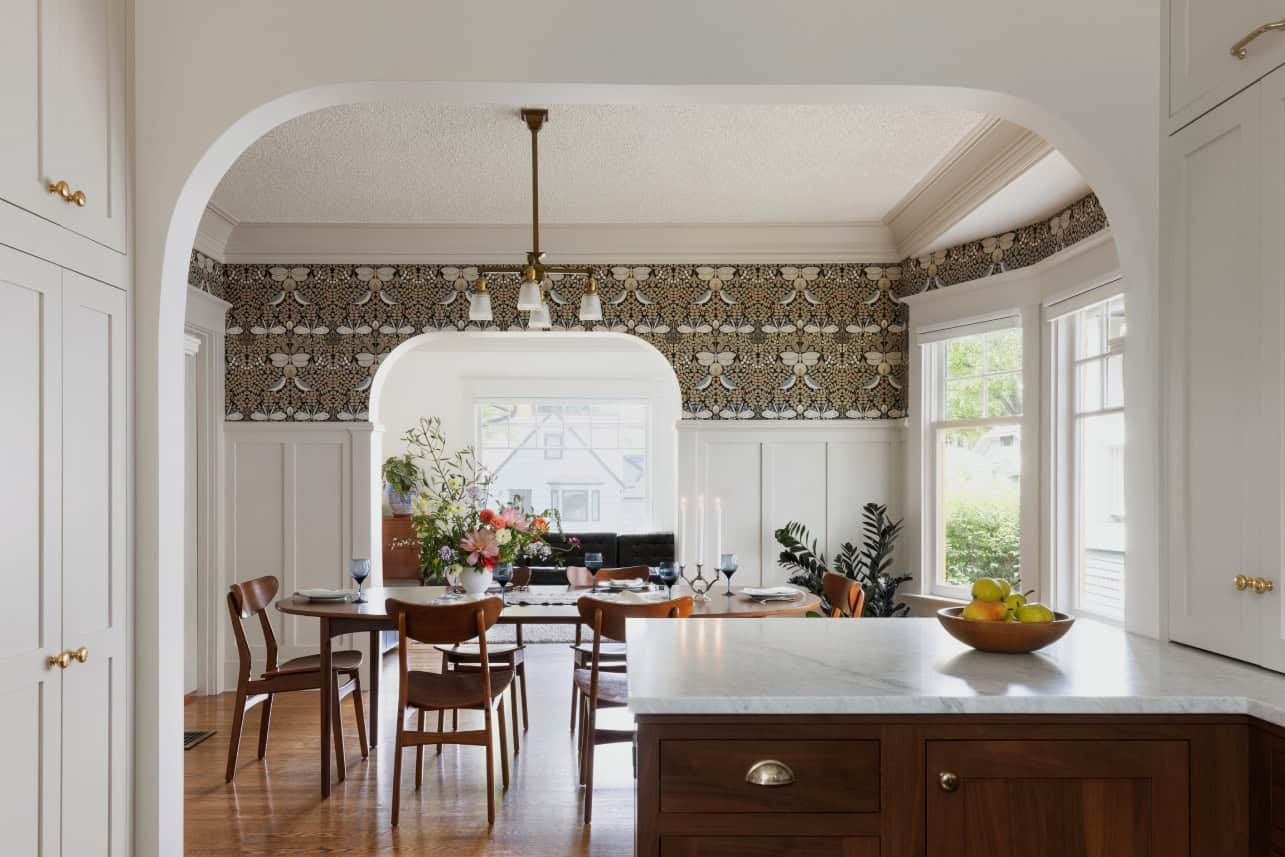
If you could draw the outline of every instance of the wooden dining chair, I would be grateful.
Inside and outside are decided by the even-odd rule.
[[[234,778],[245,714],[256,705],[262,704],[258,749],[258,759],[265,759],[274,696],[278,693],[305,690],[321,690],[320,655],[300,657],[277,664],[278,645],[266,610],[279,591],[279,580],[272,575],[230,585],[227,601],[239,658],[238,677],[225,780],[230,783]],[[353,695],[362,759],[367,758],[369,752],[359,674],[363,658],[362,653],[353,649],[332,653],[335,692],[332,702],[333,737],[340,781],[345,779],[345,762],[340,701],[348,695]],[[243,623],[256,616],[259,621],[266,649],[266,668],[259,679],[252,679],[252,656]]]
[[[843,617],[860,618],[863,614],[865,599],[865,593],[859,582],[843,575],[827,572],[823,577],[823,594],[825,602],[830,606],[830,617]]]
[[[399,637],[399,678],[398,717],[394,764],[391,825],[398,826],[403,750],[412,746],[416,748],[415,789],[422,788],[424,746],[430,744],[453,744],[483,746],[486,752],[487,808],[488,824],[494,824],[495,808],[493,737],[498,725],[502,782],[507,790],[509,777],[503,695],[513,681],[513,671],[493,669],[485,634],[497,621],[503,604],[498,596],[445,605],[415,604],[392,599],[386,601],[388,615],[396,620]],[[438,673],[409,669],[408,654],[410,641],[433,645],[451,645],[477,639],[479,655],[477,670],[454,670]],[[425,730],[425,714],[459,709],[483,711],[483,729],[445,732],[439,723],[437,731]],[[417,729],[409,730],[406,726],[407,713],[418,714]]]
[[[601,655],[604,642],[610,640],[622,645],[626,639],[626,620],[630,618],[686,618],[692,613],[693,601],[689,595],[661,602],[630,602],[610,601],[587,595],[578,599],[578,611],[583,622],[593,629],[589,666],[575,671],[575,683],[583,700],[583,707],[580,743],[580,779],[585,788],[583,816],[585,825],[591,822],[592,810],[593,772],[595,746],[608,743],[633,742],[634,729],[600,728],[597,723],[598,710],[603,706],[622,707],[628,702],[627,672],[605,670]]]
[[[586,568],[578,567],[568,567],[568,576],[569,584],[578,588],[592,587],[609,580],[618,579],[640,579],[645,581],[650,578],[650,568],[646,565],[616,568],[604,568],[595,573]],[[590,654],[589,645],[583,642],[583,623],[577,623],[575,627],[575,640],[571,647],[573,651],[573,680],[571,688],[570,728],[572,734],[576,733],[581,705],[580,694],[574,682],[574,670],[586,668]],[[623,645],[609,643],[604,645],[602,655],[603,659],[614,664],[623,663],[625,654]],[[572,568],[576,569],[575,579],[580,583],[572,583]]]

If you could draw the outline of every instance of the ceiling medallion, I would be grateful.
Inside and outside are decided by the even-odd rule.
[[[540,248],[539,216],[538,134],[548,118],[548,110],[541,108],[524,108],[519,112],[531,134],[532,189],[532,245],[525,265],[478,265],[480,276],[469,298],[469,319],[475,321],[492,321],[491,297],[487,290],[487,273],[520,274],[523,279],[517,302],[517,310],[530,312],[528,327],[532,329],[548,329],[550,325],[550,314],[545,295],[545,284],[549,274],[575,275],[587,278],[580,303],[579,318],[583,321],[597,321],[602,319],[602,305],[598,294],[594,268],[587,266],[565,265],[550,265],[543,262],[545,254]]]

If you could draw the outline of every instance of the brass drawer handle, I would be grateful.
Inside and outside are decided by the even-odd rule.
[[[1251,580],[1250,584],[1256,593],[1260,595],[1274,590],[1274,582],[1260,577]]]
[[[940,773],[939,778],[940,788],[947,793],[957,791],[959,784],[959,779],[958,775],[952,772],[946,771]]]
[[[47,187],[48,193],[59,195],[65,202],[76,205],[83,208],[87,202],[87,197],[83,190],[77,190],[73,192],[68,184],[65,180],[60,180],[56,183],[52,182],[48,183]]]
[[[68,651],[64,651],[56,655],[48,657],[47,662],[48,667],[52,669],[56,667],[63,670],[67,669],[71,662],[72,658],[72,653]]]
[[[1243,591],[1250,587],[1252,582],[1250,578],[1242,574],[1238,574],[1233,579],[1233,584],[1236,590]]]
[[[1249,44],[1267,32],[1285,30],[1285,20],[1280,20],[1261,25],[1234,44],[1230,50],[1231,55],[1239,60],[1243,60],[1247,57]]]
[[[795,772],[786,764],[777,760],[764,760],[756,763],[750,767],[745,776],[745,781],[753,785],[767,787],[777,787],[795,784]]]

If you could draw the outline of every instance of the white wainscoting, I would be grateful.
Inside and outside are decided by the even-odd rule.
[[[372,557],[372,429],[370,423],[334,424],[230,424],[225,425],[226,460],[226,579],[220,588],[225,592],[229,583],[271,574],[280,579],[282,596],[309,587],[352,587],[347,568],[350,557]],[[273,609],[270,613],[283,660],[318,652],[317,622],[286,617]],[[223,687],[234,687],[238,660],[230,634]],[[264,654],[257,627],[247,625],[257,668]],[[220,603],[218,621],[229,622],[225,604]],[[346,647],[362,641],[343,641]]]
[[[704,559],[707,568],[716,560],[713,533],[712,497],[721,497],[724,509],[723,551],[737,553],[740,569],[734,581],[740,585],[784,583],[788,574],[776,564],[779,549],[772,532],[792,519],[806,524],[827,556],[832,556],[844,541],[860,542],[862,506],[869,501],[887,504],[891,517],[902,516],[904,422],[897,421],[855,422],[684,421],[679,423],[679,492],[691,502],[698,494],[707,497],[708,534]],[[695,531],[689,533],[689,563],[694,562]],[[696,527],[693,514],[689,527]]]

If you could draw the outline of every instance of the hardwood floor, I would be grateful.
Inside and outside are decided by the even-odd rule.
[[[185,754],[185,852],[186,856],[327,854],[514,855],[544,857],[632,855],[634,812],[631,748],[627,745],[601,747],[597,755],[593,825],[582,826],[573,741],[568,729],[571,652],[564,643],[528,647],[530,723],[513,766],[510,789],[497,795],[497,819],[491,830],[486,825],[484,749],[476,747],[445,747],[440,757],[426,751],[423,789],[414,789],[414,752],[408,751],[403,761],[401,821],[396,831],[389,825],[395,728],[396,654],[384,657],[380,743],[366,760],[360,759],[351,704],[343,705],[347,760],[347,781],[336,784],[329,800],[319,798],[318,701],[313,693],[283,694],[274,704],[267,759],[256,760],[259,716],[248,717],[234,784],[223,783],[233,694],[197,698],[185,708],[187,729],[216,729],[218,734]],[[426,652],[418,657],[435,669],[438,660]],[[461,712],[461,718],[481,718],[478,712]]]

